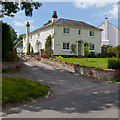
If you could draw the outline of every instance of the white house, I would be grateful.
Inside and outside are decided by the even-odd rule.
[[[63,18],[58,19],[56,11],[54,11],[53,14],[52,19],[52,23],[49,24],[34,31],[30,32],[30,27],[29,22],[27,22],[26,29],[26,35],[23,36],[23,52],[26,54],[30,43],[31,48],[33,48],[34,53],[36,53],[40,50],[38,49],[45,49],[45,45],[46,39],[50,34],[52,37],[52,45],[53,55],[84,55],[84,45],[87,41],[87,43],[91,43],[90,46],[91,47],[90,51],[92,51],[96,53],[101,53],[101,33],[102,29],[98,28],[84,22],[72,20],[66,19],[61,19]],[[73,43],[76,47],[76,54],[71,53],[71,46]]]
[[[103,29],[102,34],[102,40],[101,44],[102,46],[105,45],[110,45],[114,47],[120,45],[120,29],[119,29],[115,26],[109,22],[108,23],[108,18],[106,17],[104,22],[98,27],[102,29]]]

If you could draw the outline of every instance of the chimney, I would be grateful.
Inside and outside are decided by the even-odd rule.
[[[108,40],[108,19],[109,18],[105,17],[105,39]]]
[[[29,39],[30,27],[29,21],[27,21],[26,28],[26,38],[27,44],[26,49],[27,47],[26,52],[27,53],[29,49]]]
[[[57,14],[57,12],[55,11],[53,11],[52,19],[52,23],[56,21],[58,17]]]

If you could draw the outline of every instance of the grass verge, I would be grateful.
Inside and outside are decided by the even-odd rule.
[[[2,104],[3,106],[9,103],[19,103],[32,98],[37,98],[43,96],[44,96],[48,93],[49,89],[46,85],[41,84],[27,79],[19,78],[13,78],[3,77],[2,80]]]
[[[70,63],[77,64],[84,66],[97,68],[100,69],[109,70],[108,67],[108,58],[87,58],[87,60],[86,62],[86,58],[53,58],[53,60],[56,60]]]

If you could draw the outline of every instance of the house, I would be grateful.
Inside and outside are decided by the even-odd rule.
[[[108,18],[106,17],[104,22],[98,27],[102,29],[103,29],[102,34],[102,40],[101,44],[102,46],[105,45],[109,45],[114,47],[120,45],[120,29],[119,29],[115,26],[109,22],[108,23]]]
[[[101,53],[101,35],[102,29],[98,28],[84,22],[72,20],[66,19],[61,19],[63,18],[58,19],[58,17],[56,11],[53,11],[52,22],[45,26],[30,32],[30,26],[29,22],[27,22],[26,27],[26,35],[23,36],[23,52],[26,53],[29,48],[29,44],[31,51],[33,48],[34,53],[36,53],[41,49],[45,49],[45,45],[46,39],[49,35],[51,35],[52,41],[52,48],[53,54],[54,56],[59,55],[72,55],[83,56],[84,54],[84,49],[83,49],[86,42],[89,43],[91,49],[90,50],[91,52],[100,53]],[[76,46],[75,51],[76,49],[76,53],[71,53],[71,45],[75,45]]]
[[[17,53],[23,53],[23,40],[21,40],[15,45],[14,49],[15,48]]]

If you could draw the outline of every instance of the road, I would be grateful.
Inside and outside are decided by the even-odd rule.
[[[99,80],[81,76],[71,73],[68,72],[50,65],[45,64],[38,61],[30,61],[28,62],[24,62],[23,66],[19,71],[7,73],[4,73],[3,76],[14,77],[21,77],[33,80],[42,83],[47,84],[51,89],[54,93],[54,95],[50,96],[50,97],[43,100],[36,100],[36,102],[27,103],[22,105],[18,105],[8,109],[3,110],[3,117],[8,118],[118,118],[118,84],[120,83],[114,83],[102,81]]]

